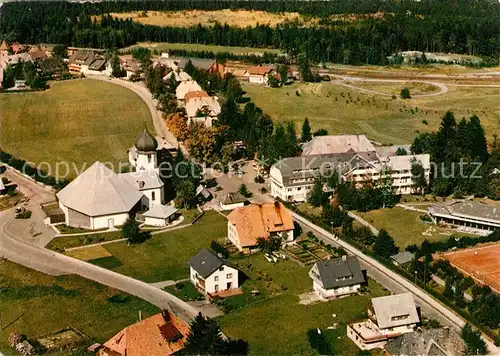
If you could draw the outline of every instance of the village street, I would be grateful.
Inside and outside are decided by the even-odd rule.
[[[43,247],[55,234],[51,228],[45,225],[41,219],[43,215],[39,204],[54,200],[54,195],[47,189],[13,171],[9,171],[5,176],[18,185],[19,190],[31,198],[25,208],[32,210],[33,214],[29,220],[14,220],[14,208],[0,212],[0,256],[25,266],[50,275],[75,274],[102,284],[125,292],[143,299],[163,309],[171,310],[188,320],[198,313],[198,309],[170,294],[149,284],[73,258],[48,250]]]

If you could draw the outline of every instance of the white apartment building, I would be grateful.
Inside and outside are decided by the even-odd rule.
[[[416,161],[422,163],[427,181],[429,181],[430,169],[430,156],[426,154],[382,157],[375,151],[369,151],[355,152],[352,145],[345,145],[349,148],[347,152],[305,155],[287,158],[272,166],[270,170],[271,188],[271,196],[287,201],[301,202],[306,200],[308,193],[314,184],[316,178],[320,175],[327,176],[335,169],[344,181],[353,181],[357,183],[375,182],[383,178],[390,179],[396,194],[411,194],[415,192],[411,171],[412,162]],[[316,149],[310,151],[316,152]]]

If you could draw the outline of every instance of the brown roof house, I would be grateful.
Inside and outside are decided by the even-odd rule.
[[[168,311],[164,311],[163,313],[157,314],[127,327],[105,342],[102,348],[98,351],[98,356],[163,356],[176,354],[183,348],[190,331],[189,325],[174,314]]]
[[[256,249],[257,243],[260,238],[267,239],[270,237],[278,237],[282,238],[284,242],[291,242],[294,238],[294,226],[292,216],[282,203],[276,202],[275,203],[259,204],[251,204],[247,206],[234,209],[228,216],[228,238],[239,250],[245,253],[249,253]]]
[[[268,74],[272,74],[273,70],[274,70],[272,66],[253,66],[248,68],[245,74],[245,76],[249,78],[248,79],[249,83],[262,84],[267,84],[268,82]]]

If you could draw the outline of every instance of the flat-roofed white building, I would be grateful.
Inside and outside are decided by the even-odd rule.
[[[430,170],[430,158],[429,154],[383,157],[379,157],[375,151],[356,152],[349,150],[348,152],[340,153],[311,155],[287,158],[272,166],[270,170],[271,186],[271,195],[286,201],[302,202],[306,200],[309,192],[314,184],[316,177],[328,175],[332,169],[336,169],[336,174],[340,174],[340,178],[345,181],[352,181],[360,184],[368,182],[375,182],[383,178],[389,178],[396,194],[411,194],[415,192],[414,183],[412,179],[411,167],[414,161],[421,163],[424,169],[424,173],[427,181],[429,180]]]
[[[455,201],[447,203],[434,205],[428,208],[428,212],[435,223],[455,226],[462,230],[472,233],[485,234],[500,228],[500,208],[495,206],[488,205],[480,202],[462,200],[464,201]]]

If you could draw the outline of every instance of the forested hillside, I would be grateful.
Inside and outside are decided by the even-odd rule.
[[[388,56],[398,51],[415,50],[472,54],[496,60],[500,51],[500,3],[495,0],[452,0],[394,1],[340,0],[323,2],[281,1],[206,1],[170,1],[79,3],[51,2],[17,2],[4,4],[0,9],[0,38],[27,43],[49,42],[78,46],[107,48],[112,47],[123,47],[139,41],[198,43],[237,46],[268,47],[279,48],[293,55],[305,51],[309,58],[315,61],[330,61],[353,64],[386,64]],[[224,8],[258,10],[273,12],[292,11],[319,19],[312,25],[308,26],[295,22],[286,22],[273,27],[266,25],[242,28],[232,27],[222,24],[207,26],[198,25],[185,28],[144,25],[132,21],[112,18],[109,13],[149,10],[169,10],[198,9],[215,10]],[[381,16],[363,18],[354,22],[346,22],[332,14],[351,14],[381,13]]]

